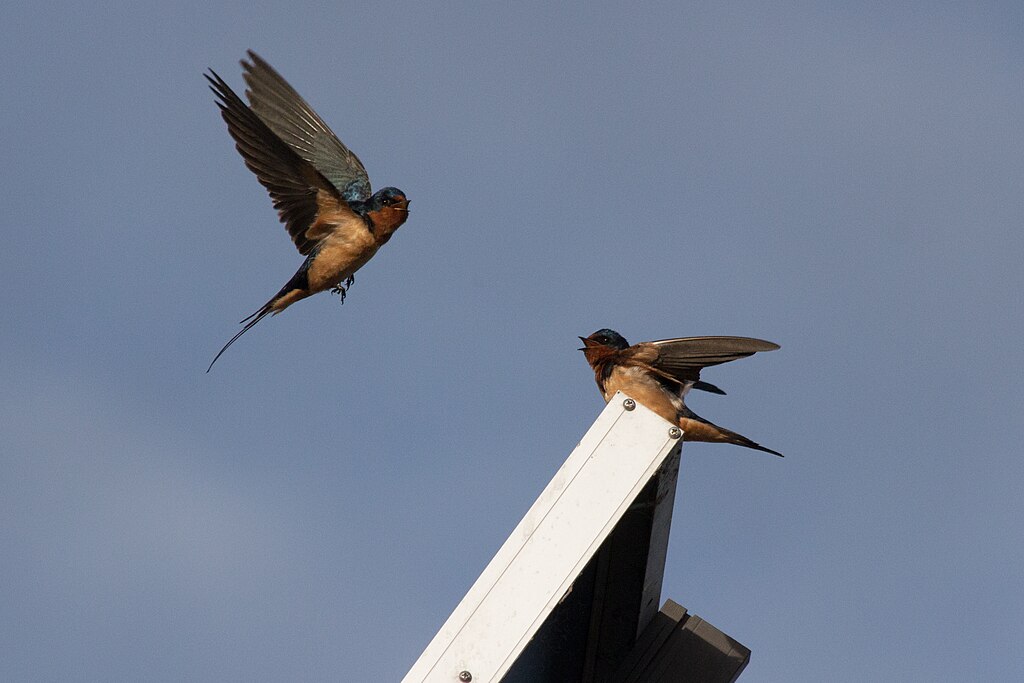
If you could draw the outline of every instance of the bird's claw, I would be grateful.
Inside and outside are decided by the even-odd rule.
[[[339,295],[341,304],[343,304],[347,295],[347,291],[354,283],[354,276],[350,276],[342,282],[340,282],[331,289],[331,293]]]

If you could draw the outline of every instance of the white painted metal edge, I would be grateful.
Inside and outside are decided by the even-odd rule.
[[[570,587],[641,490],[654,475],[678,442],[672,425],[619,392],[611,400],[407,674],[402,683],[457,683],[462,680],[483,683],[499,682]]]

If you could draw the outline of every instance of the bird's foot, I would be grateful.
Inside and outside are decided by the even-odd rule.
[[[347,291],[354,283],[354,276],[350,276],[342,282],[340,282],[331,289],[331,293],[339,295],[341,304],[343,304],[347,295]]]

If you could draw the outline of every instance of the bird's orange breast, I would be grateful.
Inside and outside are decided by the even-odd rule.
[[[617,391],[621,391],[671,423],[677,423],[682,402],[679,397],[670,393],[644,368],[636,366],[616,366],[603,381],[605,398],[607,402]]]
[[[310,266],[308,273],[309,291],[316,292],[326,290],[352,275],[376,254],[378,246],[371,234],[364,228],[361,233],[331,236],[324,242]]]

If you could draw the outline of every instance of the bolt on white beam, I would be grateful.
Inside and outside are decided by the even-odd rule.
[[[681,440],[679,429],[619,392],[611,400],[407,674],[402,683],[495,683],[500,681],[639,494]]]

